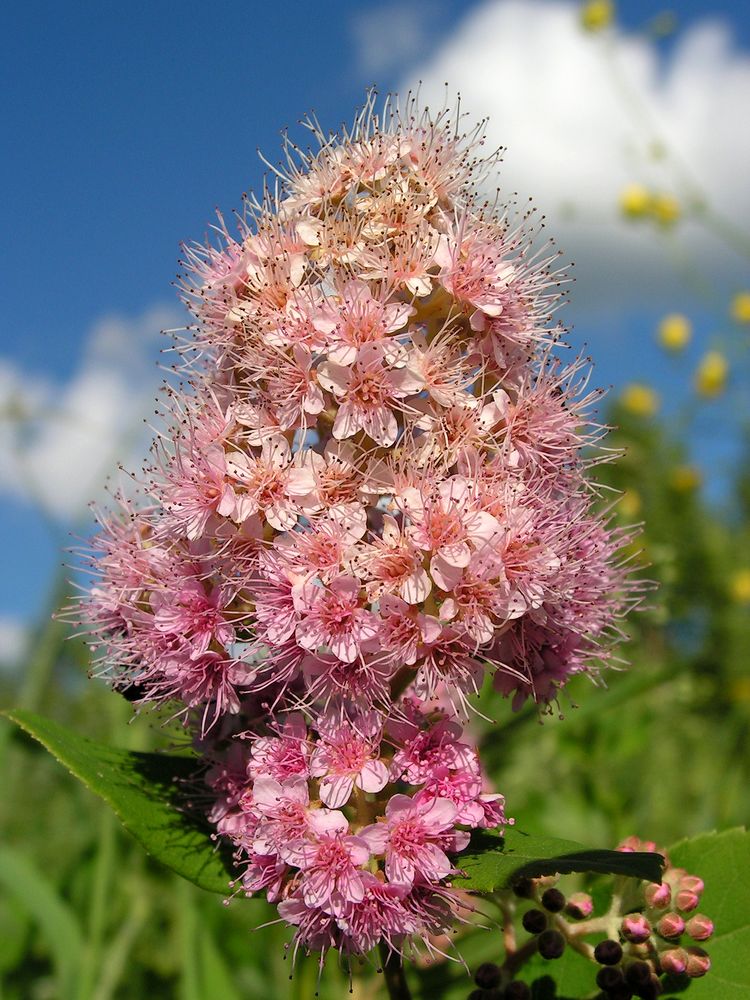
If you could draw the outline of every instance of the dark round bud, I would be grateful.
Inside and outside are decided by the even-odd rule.
[[[596,978],[596,983],[603,991],[608,991],[615,987],[625,983],[624,975],[619,968],[609,967],[604,967],[598,971]]]
[[[565,949],[565,940],[562,934],[556,930],[548,929],[541,933],[538,940],[538,949],[541,956],[546,959],[559,959],[562,955]]]
[[[633,987],[634,991],[634,995],[642,1000],[657,1000],[663,990],[662,984],[655,975],[647,982],[637,987]]]
[[[484,989],[490,989],[499,985],[501,977],[500,968],[495,964],[491,962],[487,962],[480,965],[477,969],[474,978],[477,985]]]
[[[637,961],[628,965],[625,973],[625,977],[628,984],[633,987],[639,987],[650,983],[651,975],[651,966],[645,962]]]
[[[522,920],[522,924],[525,930],[532,934],[539,934],[547,928],[547,917],[541,910],[535,909],[531,909],[524,914]]]
[[[624,981],[623,983],[612,987],[606,995],[607,1000],[632,1000],[633,994],[632,990]]]
[[[530,987],[526,983],[516,980],[509,983],[506,987],[504,995],[504,1000],[531,1000],[532,995]]]
[[[475,989],[468,996],[467,1000],[485,1000],[486,994],[484,990],[480,989]]]
[[[513,883],[513,891],[515,895],[521,898],[532,898],[534,891],[534,884],[532,880],[528,878],[521,878]]]
[[[564,893],[553,887],[546,890],[543,894],[541,898],[542,905],[550,912],[555,913],[561,912],[565,906],[566,902]]]
[[[594,953],[595,960],[600,964],[608,966],[613,966],[619,963],[623,954],[622,948],[619,942],[610,939],[598,943],[595,948]]]

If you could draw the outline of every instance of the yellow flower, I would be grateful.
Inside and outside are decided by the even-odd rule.
[[[582,5],[580,15],[581,23],[585,30],[593,32],[599,31],[605,28],[611,24],[614,18],[615,8],[614,3],[610,0],[588,0]]]
[[[696,370],[695,377],[695,385],[699,394],[708,397],[717,396],[724,390],[729,369],[728,363],[724,355],[714,350],[706,353],[701,360]]]
[[[732,600],[736,603],[741,605],[750,604],[750,568],[744,568],[735,572],[730,580],[730,593]]]
[[[674,313],[665,316],[659,324],[657,333],[659,341],[664,348],[670,351],[677,352],[683,349],[690,341],[692,330],[691,321],[683,315]]]
[[[750,677],[736,677],[730,683],[730,687],[729,692],[731,700],[735,702],[750,702]]]
[[[621,395],[621,403],[628,412],[638,417],[651,417],[658,411],[660,403],[657,393],[650,387],[641,383],[631,383],[624,388]]]
[[[744,290],[737,293],[732,300],[731,307],[731,315],[733,320],[738,323],[750,323],[750,291]]]
[[[625,519],[629,520],[637,516],[641,509],[642,503],[640,495],[635,489],[626,489],[623,493],[619,501],[619,511]]]
[[[675,492],[682,493],[690,493],[697,489],[702,483],[702,476],[699,469],[690,465],[681,465],[672,470],[669,477],[669,484]]]
[[[621,193],[620,198],[620,208],[624,215],[630,218],[640,218],[646,215],[651,209],[651,194],[644,186],[636,183],[631,183],[626,186]]]
[[[650,206],[651,212],[656,222],[665,227],[674,224],[679,218],[681,214],[681,207],[677,198],[670,194],[666,193],[658,193],[652,197]]]

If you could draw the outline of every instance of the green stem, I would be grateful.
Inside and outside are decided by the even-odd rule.
[[[404,971],[402,957],[397,953],[392,951],[385,942],[380,942],[379,948],[387,990],[390,1000],[411,1000],[411,995]]]

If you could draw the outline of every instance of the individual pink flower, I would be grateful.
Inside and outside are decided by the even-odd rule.
[[[305,648],[311,650],[327,647],[339,659],[346,663],[352,663],[360,656],[363,648],[377,633],[377,624],[374,614],[363,607],[359,596],[360,583],[356,578],[344,575],[336,577],[324,588],[308,582],[297,587],[294,594],[295,606],[299,616],[296,632],[298,642]]]
[[[409,536],[418,548],[431,552],[430,574],[440,588],[448,592],[461,575],[461,570],[470,564],[473,553],[488,548],[501,531],[500,525],[495,517],[479,507],[468,482],[464,477],[455,475],[440,483],[434,493],[410,486],[401,491],[398,498],[399,505],[410,522]]]
[[[402,406],[402,400],[419,392],[422,387],[421,379],[406,365],[399,367],[389,367],[384,351],[376,345],[367,345],[359,350],[355,363],[347,367],[329,360],[318,368],[318,378],[321,385],[336,397],[338,406],[332,432],[335,439],[344,440],[363,430],[374,442],[384,447],[391,447],[398,438],[398,422],[394,411]]]
[[[300,776],[292,776],[281,783],[268,775],[261,775],[255,781],[253,787],[253,807],[259,818],[253,843],[253,852],[263,855],[277,855],[286,862],[299,864],[306,841],[313,835],[312,820],[317,811],[309,807],[309,793],[307,780]],[[338,814],[341,820],[346,823],[342,814]]]
[[[271,526],[280,531],[294,527],[302,505],[314,488],[314,480],[309,470],[293,459],[288,441],[282,435],[269,435],[263,439],[260,455],[235,452],[229,463],[229,471],[243,491],[242,499],[243,509],[246,516],[261,510]]]
[[[388,730],[400,746],[392,758],[391,773],[394,778],[402,778],[415,786],[425,783],[441,768],[448,768],[478,772],[476,753],[467,743],[461,742],[462,728],[458,723],[450,719],[444,719],[425,729],[421,728],[416,721],[394,719],[389,722]]]
[[[203,583],[192,577],[178,583],[175,591],[157,592],[151,597],[155,612],[154,623],[157,630],[163,633],[180,637],[190,648],[190,659],[197,659],[206,653],[212,640],[224,647],[235,639],[235,629],[227,619],[222,604],[223,595],[220,589],[214,587],[208,594]]]
[[[247,770],[251,777],[256,778],[262,775],[267,775],[282,783],[293,776],[309,777],[311,750],[308,740],[307,726],[303,716],[299,713],[290,713],[285,719],[276,736],[259,737],[253,740]]]
[[[404,904],[406,893],[405,887],[383,882],[370,872],[363,871],[361,877],[364,893],[363,899],[355,904],[346,905],[338,916],[338,924],[345,936],[342,945],[343,949],[358,954],[366,954],[383,941],[395,952],[399,952],[403,936],[417,931],[419,925],[414,915],[408,911]]]
[[[346,718],[337,722],[318,725],[320,736],[313,752],[310,764],[311,775],[320,779],[320,798],[325,805],[332,808],[340,808],[348,802],[355,788],[367,793],[378,793],[388,781],[388,767],[379,757],[382,723],[378,715],[371,712],[352,719]]]
[[[237,512],[237,498],[232,484],[227,477],[227,461],[223,448],[213,447],[204,454],[194,452],[184,455],[179,451],[167,471],[168,483],[163,487],[164,506],[171,516],[171,522],[183,530],[188,539],[194,540],[202,535],[212,515],[227,517],[235,516]]]
[[[434,642],[441,634],[442,626],[436,617],[419,612],[416,607],[392,595],[383,593],[379,602],[380,620],[378,639],[380,646],[388,653],[395,664],[413,666],[420,657],[424,644]]]
[[[463,219],[456,232],[446,237],[444,245],[437,257],[442,267],[440,277],[441,284],[456,298],[473,309],[471,316],[472,329],[483,330],[487,319],[500,316],[503,310],[508,288],[515,276],[514,266],[505,256],[507,248],[497,232],[489,228],[468,232]]]
[[[419,604],[426,599],[432,588],[432,582],[422,563],[422,554],[409,536],[402,532],[394,518],[387,514],[382,517],[381,535],[374,534],[368,545],[359,549],[357,559],[357,572],[367,581],[367,592],[371,599],[377,599],[383,593],[397,594],[407,604]]]
[[[304,846],[300,863],[303,874],[301,885],[302,896],[308,906],[315,906],[334,915],[340,914],[347,903],[360,903],[365,896],[361,868],[369,859],[370,851],[367,843],[362,837],[346,835],[341,828],[334,830],[316,830],[318,835],[314,843],[309,843]]]
[[[443,848],[454,840],[453,835],[457,810],[455,804],[445,799],[423,799],[397,794],[390,799],[386,808],[384,821],[365,827],[359,834],[374,855],[385,855],[385,873],[391,882],[408,887],[412,886],[417,878],[436,883],[451,874],[454,869]]]
[[[366,281],[349,280],[343,286],[338,297],[336,326],[332,332],[332,345],[328,349],[328,359],[336,365],[349,366],[356,361],[360,350],[366,345],[379,346],[386,363],[391,364],[404,357],[405,351],[391,335],[405,326],[414,308],[403,302],[386,302],[381,298],[374,298]]]

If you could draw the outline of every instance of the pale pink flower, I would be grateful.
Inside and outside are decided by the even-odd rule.
[[[356,361],[360,350],[366,345],[378,346],[386,363],[390,365],[404,359],[406,352],[391,335],[405,326],[413,310],[408,304],[396,301],[388,302],[373,296],[367,283],[360,280],[349,280],[343,285],[338,296],[337,321],[332,334],[332,346],[328,346],[328,359],[336,365],[349,366]]]
[[[330,649],[334,656],[346,663],[350,663],[360,657],[363,647],[378,634],[375,615],[363,607],[360,598],[360,581],[353,577],[343,575],[337,577],[324,587],[308,582],[296,587],[294,593],[295,607],[299,616],[296,632],[298,642],[305,648],[313,651],[323,647]]]
[[[380,621],[378,640],[381,647],[388,652],[396,665],[414,666],[420,656],[424,644],[435,641],[441,633],[442,627],[438,619],[433,616],[426,615],[399,598],[389,594],[382,594],[379,601]]]
[[[188,539],[194,540],[202,535],[212,515],[227,517],[235,516],[237,511],[237,498],[231,482],[227,477],[227,460],[222,447],[212,447],[204,454],[192,451],[185,455],[179,450],[167,473],[168,481],[163,489],[164,507],[171,515],[171,522],[183,530]]]
[[[366,589],[370,599],[376,599],[384,593],[396,594],[408,604],[419,604],[426,599],[432,588],[432,582],[422,563],[422,555],[409,536],[403,533],[393,516],[383,515],[380,535],[374,534],[368,545],[359,549],[356,564],[358,574],[368,581]]]
[[[368,826],[359,832],[373,855],[385,855],[385,873],[391,882],[408,887],[412,886],[418,877],[427,881],[436,882],[450,875],[454,869],[443,848],[451,840],[457,811],[454,803],[443,799],[428,800],[397,794],[390,799],[386,808],[385,821]]]
[[[223,594],[219,588],[213,588],[208,594],[202,581],[188,578],[178,583],[177,590],[153,593],[151,602],[155,612],[154,619],[155,628],[162,633],[179,637],[189,646],[191,659],[198,659],[206,653],[212,640],[224,647],[233,642],[235,637],[235,629],[226,617],[222,605]]]
[[[353,718],[318,726],[320,737],[314,749],[310,763],[310,774],[320,779],[320,798],[325,805],[332,808],[339,808],[346,804],[355,788],[371,793],[379,792],[388,781],[388,767],[379,757],[382,722],[374,712]]]
[[[338,408],[332,432],[336,440],[344,440],[363,430],[373,441],[385,447],[393,446],[398,436],[398,423],[394,411],[402,406],[401,400],[421,391],[422,381],[406,364],[402,367],[389,367],[383,352],[378,346],[369,345],[359,349],[356,362],[348,367],[329,361],[318,368],[318,380],[323,387],[337,398]]]
[[[334,915],[340,915],[347,903],[360,903],[365,896],[361,868],[370,858],[369,846],[363,838],[346,834],[340,829],[331,832],[319,830],[316,842],[304,845],[300,864],[303,874],[301,885],[302,896],[308,906],[315,906]]]
[[[442,590],[450,591],[461,575],[461,571],[470,563],[473,554],[488,548],[502,530],[496,518],[480,508],[467,480],[461,476],[452,476],[439,484],[434,492],[411,486],[402,490],[398,498],[399,505],[411,523],[408,533],[414,544],[420,549],[431,552],[430,575]]]
[[[466,220],[462,220],[454,233],[448,235],[438,254],[438,260],[441,265],[440,282],[454,297],[471,308],[471,323],[473,330],[484,330],[487,318],[499,317],[503,311],[508,288],[516,276],[513,264],[505,258],[507,247],[497,230],[489,227],[466,231]]]
[[[276,736],[258,737],[252,741],[250,760],[247,766],[247,773],[254,779],[266,774],[282,784],[286,779],[298,775],[307,779],[310,772],[311,749],[307,736],[307,726],[301,713],[290,713],[285,719]]]
[[[259,455],[235,452],[229,463],[230,473],[244,490],[242,500],[246,516],[260,510],[272,526],[280,531],[287,530],[295,525],[303,502],[309,502],[309,496],[314,487],[314,481],[309,469],[294,461],[288,441],[281,435],[267,436],[263,441]]]
[[[305,844],[314,834],[312,823],[319,810],[310,809],[308,784],[306,779],[297,774],[280,782],[268,775],[260,775],[253,784],[253,808],[259,818],[253,842],[253,852],[263,855],[277,855],[288,863],[299,864]],[[346,822],[342,814],[337,814],[333,822],[341,821]]]

